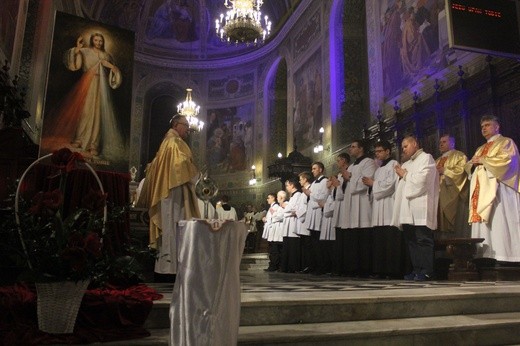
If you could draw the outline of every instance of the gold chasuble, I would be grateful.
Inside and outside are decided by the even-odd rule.
[[[160,202],[168,196],[171,189],[178,187],[182,187],[182,191],[184,211],[184,219],[188,220],[194,217],[200,217],[198,209],[197,199],[194,190],[191,179],[199,173],[193,162],[192,153],[188,145],[178,134],[175,130],[170,129],[167,133],[154,159],[149,166],[147,170],[146,177],[138,204],[138,206],[149,208],[150,224],[150,245],[154,247],[157,240],[161,234],[160,223]],[[174,220],[176,223],[180,220]]]
[[[454,231],[455,221],[457,216],[459,201],[467,199],[468,188],[467,187],[467,175],[464,169],[467,159],[466,155],[460,151],[452,149],[444,155],[436,160],[437,167],[444,167],[444,172],[440,177],[439,210],[440,220],[439,230],[444,231]]]
[[[475,167],[471,181],[470,190],[471,201],[470,208],[469,222],[483,222],[488,223],[493,203],[495,199],[499,182],[504,184],[519,192],[519,174],[520,176],[519,155],[518,150],[513,140],[499,134],[494,136],[485,144],[479,147],[474,156],[480,157],[482,164]],[[472,165],[469,161],[465,168],[469,175],[471,171]]]

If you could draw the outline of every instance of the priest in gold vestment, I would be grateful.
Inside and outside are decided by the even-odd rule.
[[[494,116],[486,115],[481,118],[481,131],[487,143],[479,147],[470,161],[466,164],[465,169],[471,178],[469,209],[469,221],[472,226],[472,238],[485,238],[484,242],[479,246],[477,257],[493,258],[499,261],[510,262],[520,262],[520,218],[519,212],[520,208],[519,187],[520,168],[518,148],[512,139],[501,135],[499,120]]]
[[[188,220],[194,217],[199,217],[198,204],[194,189],[194,183],[199,173],[193,162],[192,153],[188,145],[185,141],[188,137],[191,130],[186,118],[176,114],[171,121],[171,128],[166,134],[155,157],[148,167],[140,198],[137,205],[149,209],[150,223],[149,227],[150,245],[158,250],[158,258],[156,262],[154,271],[159,274],[177,274],[177,249],[176,238],[177,222],[184,219]]]
[[[438,211],[439,219],[438,229],[441,237],[469,237],[469,228],[467,222],[468,213],[467,212],[469,187],[467,174],[464,169],[467,159],[466,155],[462,152],[455,149],[455,138],[449,134],[441,135],[439,143],[439,149],[442,155],[436,160],[436,166],[439,173],[440,180],[439,207]]]

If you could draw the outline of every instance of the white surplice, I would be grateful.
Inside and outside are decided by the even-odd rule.
[[[328,179],[324,176],[320,176],[311,184],[310,188],[310,192],[309,199],[307,205],[306,219],[305,224],[307,229],[314,231],[320,231],[321,225],[321,221],[323,212],[322,207],[318,204],[325,202],[329,194],[329,191],[327,187],[327,183]]]
[[[415,157],[405,162],[401,167],[409,172],[400,180],[396,192],[394,210],[392,221],[392,225],[396,226],[400,228],[402,224],[407,224],[419,226],[425,226],[434,231],[437,227],[437,219],[438,197],[439,188],[438,183],[439,179],[434,159],[431,155],[422,151]]]
[[[372,195],[373,199],[372,204],[372,226],[386,226],[391,225],[393,215],[395,191],[399,178],[394,169],[394,167],[399,163],[395,160],[391,160],[384,165],[378,168],[377,169],[374,175],[374,182],[372,188]]]
[[[277,202],[273,202],[275,203],[271,204],[265,215],[266,221],[264,224],[264,228],[262,236],[262,238],[267,240],[271,237],[272,239],[273,235],[270,235],[274,230],[272,226],[272,218],[276,211],[279,206]]]
[[[365,228],[370,227],[372,222],[371,217],[371,213],[372,209],[368,191],[369,191],[369,187],[362,182],[362,177],[368,177],[373,178],[376,168],[374,160],[370,158],[366,157],[357,164],[350,165],[349,168],[352,174],[348,185],[350,200],[350,207],[348,227],[346,228]]]
[[[335,226],[341,229],[345,229],[350,228],[350,218],[351,198],[351,194],[349,186],[350,182],[344,180],[342,176],[342,184],[346,185],[343,191],[342,186],[338,187],[337,194],[341,194],[342,198],[338,207],[339,209],[338,218]],[[352,164],[347,169],[348,173],[352,171]]]
[[[330,194],[327,199],[325,205],[323,209],[323,215],[321,224],[320,235],[320,240],[336,240],[336,231],[333,225],[333,216],[335,203],[332,194]]]
[[[310,235],[310,231],[308,230],[306,226],[308,203],[309,197],[302,193],[302,196],[299,198],[298,203],[296,209],[296,214],[297,218],[302,224],[296,231],[298,235],[302,235],[306,236]],[[309,183],[309,185],[305,187],[307,188],[311,185]]]
[[[223,210],[225,209],[221,206],[220,206],[216,208],[216,213],[218,217],[218,219],[223,220],[230,220],[237,221],[238,219],[237,213],[235,208],[231,206],[229,210]]]
[[[271,225],[268,238],[267,240],[270,242],[283,242],[283,230],[284,212],[284,208],[277,204],[274,212],[271,219]]]
[[[306,197],[302,192],[296,191],[290,198],[287,204],[284,209],[283,232],[283,237],[299,237],[300,228],[303,228],[303,224],[299,219],[296,213],[300,203],[300,199],[305,199]]]

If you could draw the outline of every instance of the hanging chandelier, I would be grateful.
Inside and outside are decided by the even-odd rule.
[[[260,9],[264,0],[225,0],[224,6],[229,9],[224,16],[222,12],[219,18],[215,20],[216,26],[216,33],[222,41],[238,44],[240,43],[253,44],[255,45],[264,41],[266,37],[270,34],[271,28],[271,23],[268,19],[268,16],[263,17]]]
[[[184,116],[187,120],[190,125],[190,129],[198,131],[203,130],[204,122],[198,119],[197,116],[200,110],[200,106],[195,103],[192,99],[192,88],[186,88],[187,93],[185,101],[182,102],[177,105],[177,110],[178,114]]]

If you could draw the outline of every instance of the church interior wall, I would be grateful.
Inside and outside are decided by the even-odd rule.
[[[298,150],[315,160],[323,161],[329,170],[333,169],[335,155],[345,149],[352,140],[363,136],[375,141],[382,132],[395,142],[408,131],[421,134],[431,150],[435,152],[441,124],[443,129],[454,128],[465,150],[471,152],[480,141],[477,118],[484,112],[492,112],[506,118],[505,132],[513,138],[520,132],[514,118],[518,116],[519,91],[515,86],[519,76],[518,63],[512,59],[498,58],[489,59],[486,55],[448,49],[440,45],[427,68],[416,71],[412,79],[402,79],[391,92],[385,91],[385,68],[383,64],[384,20],[387,8],[396,1],[332,0],[328,1],[302,1],[304,9],[296,23],[287,31],[277,47],[264,54],[240,55],[221,69],[209,60],[191,60],[187,52],[183,63],[176,68],[161,57],[144,57],[146,36],[142,32],[136,36],[137,47],[134,68],[130,146],[130,166],[138,167],[140,177],[153,149],[149,147],[146,126],[158,126],[151,116],[151,102],[158,97],[167,95],[171,87],[171,100],[177,100],[179,91],[182,96],[188,83],[194,86],[193,98],[201,105],[201,117],[208,125],[210,111],[231,108],[246,109],[252,113],[253,145],[252,161],[256,167],[257,186],[249,186],[248,182],[253,174],[248,164],[241,169],[213,175],[225,192],[229,192],[239,204],[252,200],[262,202],[266,193],[281,186],[277,180],[267,176],[266,169],[278,151],[286,156],[297,144]],[[28,135],[38,144],[42,121],[55,10],[104,21],[130,29],[146,24],[149,18],[136,18],[131,11],[117,18],[103,16],[101,1],[95,1],[95,8],[87,10],[82,1],[48,0],[42,1],[22,0],[20,4],[21,13],[17,19],[13,49],[2,48],[0,55],[11,62],[13,76],[18,73],[21,86],[27,87],[26,108],[30,113]],[[297,106],[306,96],[301,85],[306,78],[313,81],[306,88],[317,90],[309,103],[314,114],[304,132],[297,128]],[[286,120],[281,126],[285,136],[284,146],[277,143],[273,151],[276,132],[269,129],[272,97],[285,101],[286,109],[279,117]],[[284,62],[286,79],[284,95],[269,89],[270,69],[280,61]],[[192,139],[191,145],[197,153],[197,163],[201,168],[206,164],[208,133],[203,131]],[[325,152],[314,154],[312,149],[319,136],[316,130],[322,126],[326,129],[323,138]],[[442,12],[434,9],[440,24],[444,19]],[[380,131],[381,120],[387,128]],[[444,1],[429,2],[439,4]]]
[[[381,123],[389,138],[398,144],[405,134],[413,134],[419,137],[426,151],[431,152],[434,156],[438,155],[438,139],[444,132],[451,132],[455,135],[459,148],[470,155],[481,142],[479,118],[485,114],[494,114],[502,118],[502,132],[516,140],[517,127],[510,117],[518,114],[515,100],[519,93],[510,80],[516,80],[518,73],[518,62],[513,59],[493,57],[484,54],[452,49],[448,47],[446,15],[444,9],[444,1],[436,1],[423,4],[431,16],[430,20],[434,25],[429,26],[439,31],[431,37],[437,37],[435,48],[423,62],[417,61],[414,69],[409,66],[405,69],[405,63],[402,56],[394,56],[395,61],[392,66],[392,50],[403,45],[402,36],[398,34],[397,41],[391,34],[392,14],[401,13],[400,21],[402,30],[405,20],[405,12],[415,3],[408,1],[388,1],[382,2],[373,0],[367,2],[367,31],[369,76],[370,112],[372,116],[371,126],[366,127],[366,134],[372,142],[380,139]],[[402,76],[390,75],[392,71],[401,71]],[[384,43],[391,40],[396,47],[390,47]],[[397,83],[393,88],[389,85],[393,78]]]

